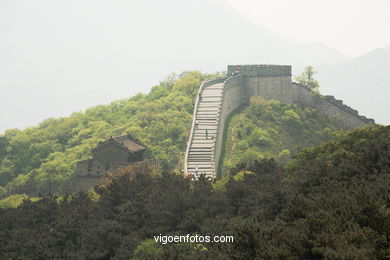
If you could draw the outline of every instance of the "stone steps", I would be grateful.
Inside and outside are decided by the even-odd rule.
[[[193,131],[193,138],[190,144],[189,151],[187,157],[187,173],[191,173],[196,175],[195,178],[198,178],[201,173],[203,173],[208,177],[215,178],[214,151],[219,118],[222,103],[224,83],[219,83],[204,88],[200,96],[199,102],[197,107],[197,111],[194,112],[194,119],[196,123],[195,128]],[[206,136],[206,129],[207,131],[207,139]],[[197,174],[195,173],[197,168]]]

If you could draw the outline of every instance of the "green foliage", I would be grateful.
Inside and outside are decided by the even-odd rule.
[[[163,259],[164,257],[164,251],[161,245],[157,243],[156,243],[154,239],[150,239],[142,242],[135,248],[133,260],[138,260],[159,259]]]
[[[223,174],[227,174],[238,162],[249,162],[264,158],[274,158],[283,164],[287,163],[296,152],[298,146],[307,147],[320,144],[324,141],[329,140],[340,134],[337,125],[327,118],[321,115],[313,109],[300,107],[296,105],[281,104],[279,101],[273,100],[268,101],[258,97],[252,97],[249,106],[244,109],[232,117],[227,134],[227,141],[223,166]]]
[[[6,196],[13,193],[24,193],[34,195],[39,193],[54,192],[66,193],[71,191],[69,181],[74,172],[77,161],[89,158],[92,150],[99,142],[108,138],[112,135],[120,135],[129,132],[148,146],[147,157],[159,157],[161,169],[167,171],[177,168],[184,155],[185,147],[190,128],[194,102],[197,91],[201,82],[219,75],[220,74],[204,74],[194,71],[187,71],[178,76],[170,75],[167,80],[152,88],[149,94],[140,94],[128,99],[115,101],[108,105],[101,105],[87,109],[85,112],[73,113],[70,117],[45,120],[36,127],[28,128],[23,131],[15,129],[7,130],[4,135],[0,135],[0,186],[4,187],[0,190],[0,196]]]
[[[16,208],[20,206],[25,200],[36,201],[40,200],[38,199],[40,198],[30,198],[28,195],[24,194],[14,194],[0,200],[0,208]]]
[[[234,175],[233,179],[236,181],[240,181],[244,179],[245,175],[251,174],[255,174],[251,171],[245,170],[243,170],[239,172]]]
[[[100,196],[98,193],[97,194],[93,188],[89,188],[91,189],[88,189],[87,194],[88,198],[92,201],[97,202],[98,200],[99,202]]]
[[[201,244],[185,243],[179,243],[169,244],[163,245],[156,243],[154,239],[150,239],[144,241],[140,243],[134,251],[134,257],[131,259],[138,260],[161,259],[198,259],[207,256],[207,248]]]
[[[22,204],[25,199],[28,199],[28,196],[25,194],[14,194],[16,195],[12,195],[1,200],[0,201],[0,208],[16,208]]]
[[[271,144],[271,140],[270,136],[268,132],[259,128],[257,128],[252,130],[251,133],[248,137],[248,142],[253,145],[266,147],[270,145]]]
[[[302,123],[301,119],[297,113],[296,113],[292,110],[285,110],[283,114],[284,114],[281,119],[285,122],[286,125],[291,127],[294,128],[298,128],[302,127]]]
[[[230,176],[225,176],[218,179],[218,180],[213,183],[213,185],[212,185],[214,190],[221,191],[226,191],[226,189],[225,185],[229,182],[230,178]]]
[[[283,164],[285,164],[292,158],[291,155],[290,151],[287,149],[282,150],[280,153],[279,152],[277,159],[278,157],[278,161],[279,161]]]
[[[307,66],[302,74],[299,75],[294,78],[296,81],[312,90],[317,93],[319,93],[319,85],[318,81],[313,78],[313,75],[317,73],[314,69],[313,66]]]
[[[211,182],[202,177],[193,182],[177,174],[145,174],[116,176],[110,184],[98,190],[101,199],[93,201],[85,192],[63,197],[48,195],[33,203],[27,199],[17,209],[0,207],[0,259],[245,259],[390,259],[390,206],[389,202],[390,166],[390,127],[378,126],[360,129],[317,147],[300,150],[296,158],[284,169],[271,159],[238,164],[232,170],[234,177],[226,177],[222,183],[224,188],[215,189]],[[193,234],[210,235],[228,235],[234,237],[234,243],[169,243],[165,245],[157,244],[152,238],[160,234],[164,236]],[[283,150],[282,155],[289,153]]]

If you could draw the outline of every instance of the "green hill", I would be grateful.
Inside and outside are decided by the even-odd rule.
[[[15,193],[37,194],[52,191],[63,193],[69,191],[69,180],[74,172],[76,161],[87,158],[91,155],[91,151],[99,142],[113,136],[129,132],[148,146],[147,157],[159,157],[161,168],[165,171],[177,168],[184,155],[193,110],[194,98],[202,81],[219,76],[219,74],[202,74],[198,72],[184,72],[177,77],[172,76],[153,88],[148,95],[139,94],[131,98],[113,102],[108,105],[101,105],[90,108],[83,112],[75,113],[68,117],[55,119],[48,119],[36,126],[24,130],[12,129],[6,131],[4,135],[0,135],[0,198]]]
[[[276,100],[267,101],[259,97],[252,97],[248,106],[240,109],[230,119],[229,125],[226,130],[226,139],[224,159],[222,169],[225,174],[239,162],[250,162],[257,159],[274,158],[284,165],[297,152],[298,147],[308,147],[321,144],[323,142],[332,139],[342,132],[336,132],[341,130],[337,125],[328,118],[320,114],[314,109],[301,107],[297,105],[282,104]]]

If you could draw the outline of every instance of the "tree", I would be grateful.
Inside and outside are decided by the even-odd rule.
[[[319,92],[319,85],[318,81],[313,78],[313,75],[317,73],[312,66],[308,65],[302,73],[294,78],[297,81],[301,84],[307,87],[316,92]]]

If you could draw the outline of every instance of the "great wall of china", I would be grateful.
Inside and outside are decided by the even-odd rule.
[[[205,82],[200,86],[194,109],[192,127],[185,155],[184,172],[186,176],[190,175],[197,179],[200,174],[204,174],[209,178],[216,178],[218,175],[218,167],[221,155],[223,140],[223,134],[225,127],[225,123],[231,113],[241,106],[247,103],[252,96],[260,96],[266,99],[276,99],[283,103],[292,104],[298,104],[316,109],[322,114],[332,118],[343,128],[348,130],[358,128],[368,124],[374,124],[375,121],[359,115],[357,111],[343,104],[343,100],[338,100],[331,96],[323,96],[317,95],[310,89],[300,84],[291,81],[291,66],[279,65],[228,65],[228,75],[232,75],[232,72],[239,71],[239,75],[221,78]]]

